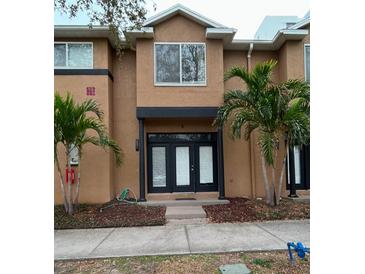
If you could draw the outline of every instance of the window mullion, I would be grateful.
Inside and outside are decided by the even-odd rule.
[[[181,49],[182,45],[180,42],[179,46],[180,54],[180,59],[179,57],[180,61],[180,84],[182,84],[182,51]]]
[[[66,43],[66,67],[68,67],[68,43]]]

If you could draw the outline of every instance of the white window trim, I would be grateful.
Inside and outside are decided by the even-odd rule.
[[[307,80],[307,75],[306,62],[306,58],[307,60],[306,55],[306,47],[309,47],[310,49],[310,44],[304,44],[304,78],[306,82]]]
[[[58,42],[54,42],[54,44],[66,44],[66,66],[54,66],[54,69],[92,69],[94,68],[93,57],[94,53],[93,48],[93,42],[68,42],[56,41]],[[68,64],[68,45],[70,44],[90,44],[91,46],[91,53],[92,51],[91,58],[91,67],[69,67]]]
[[[207,86],[207,69],[206,65],[207,61],[206,48],[206,43],[200,42],[154,42],[154,86],[199,86],[204,87],[202,86]],[[172,83],[166,82],[163,83],[157,82],[156,75],[156,45],[162,45],[165,44],[172,44],[179,45],[180,55],[180,83],[177,83],[171,82]],[[183,83],[182,80],[182,66],[181,49],[181,45],[183,45],[184,44],[194,44],[203,45],[204,47],[204,58],[205,79],[204,83]]]

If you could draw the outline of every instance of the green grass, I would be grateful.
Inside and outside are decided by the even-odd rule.
[[[272,266],[272,260],[266,259],[256,258],[255,257],[252,261],[253,264],[258,265],[263,267],[268,268],[270,269]]]

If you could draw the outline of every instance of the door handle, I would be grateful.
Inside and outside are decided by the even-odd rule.
[[[191,171],[194,172],[194,165],[191,166]]]

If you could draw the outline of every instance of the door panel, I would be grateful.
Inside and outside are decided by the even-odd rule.
[[[213,147],[211,146],[199,146],[199,176],[199,183],[202,184],[206,184],[213,183]]]
[[[178,144],[180,145],[173,144],[172,147],[172,177],[174,178],[173,183],[173,191],[185,191],[189,192],[194,191],[194,182],[193,173],[194,169],[193,162],[193,146],[190,144]]]
[[[297,190],[304,189],[310,189],[309,160],[309,154],[310,150],[309,145],[303,147],[295,146],[288,150],[288,155],[286,163],[287,167],[287,181],[286,188],[290,190],[290,180],[293,180],[295,183],[295,187]]]
[[[194,155],[196,160],[195,163],[195,169],[196,185],[195,187],[196,191],[218,191],[217,178],[217,166],[216,143],[201,143],[195,144]]]
[[[155,187],[166,187],[167,183],[166,168],[166,147],[159,147],[155,146],[157,147],[152,147],[152,186]]]
[[[170,176],[169,169],[170,171],[169,154],[169,144],[151,144],[148,146],[147,157],[147,166],[148,188],[148,193],[154,193],[169,192],[171,189],[170,182]]]
[[[188,146],[184,147],[176,147],[175,149],[175,153],[176,173],[176,185],[179,186],[183,186],[190,185],[190,148],[191,147]]]

